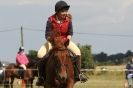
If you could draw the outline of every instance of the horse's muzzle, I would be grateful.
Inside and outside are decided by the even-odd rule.
[[[63,74],[59,73],[59,78],[57,79],[61,82],[66,82],[67,78],[67,73],[65,71]]]

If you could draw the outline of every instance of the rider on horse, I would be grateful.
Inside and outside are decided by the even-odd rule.
[[[22,74],[22,78],[24,74],[25,69],[26,71],[26,66],[29,62],[29,61],[24,51],[24,47],[22,45],[19,49],[19,50],[16,56],[16,62],[19,67],[23,69],[21,72]]]
[[[61,0],[59,1],[55,4],[55,14],[54,14],[48,18],[48,20],[46,26],[45,36],[47,41],[39,50],[37,56],[37,57],[41,59],[42,58],[44,58],[42,63],[45,64],[47,60],[46,57],[47,57],[47,53],[51,50],[52,46],[50,42],[49,41],[50,37],[49,35],[51,31],[57,29],[59,31],[60,31],[62,38],[65,40],[69,39],[70,41],[68,47],[68,49],[72,51],[76,56],[77,61],[76,59],[76,61],[78,70],[79,73],[74,77],[76,77],[76,81],[84,80],[87,79],[82,76],[80,77],[78,76],[82,74],[80,73],[81,63],[81,54],[80,50],[77,46],[77,45],[73,43],[71,39],[73,35],[73,30],[72,19],[70,14],[68,14],[68,11],[70,7],[70,5],[69,5],[64,1]],[[43,75],[44,66],[42,70],[42,66],[40,66],[39,69],[39,75],[42,76],[46,75],[44,73]],[[41,77],[38,80],[38,85],[41,84]],[[44,79],[43,82],[45,79],[44,77]]]

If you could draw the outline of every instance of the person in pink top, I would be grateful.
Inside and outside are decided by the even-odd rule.
[[[24,51],[24,47],[21,46],[19,49],[19,50],[16,56],[16,62],[18,66],[19,64],[19,67],[24,68],[22,69],[26,70],[26,66],[29,62],[29,61]]]

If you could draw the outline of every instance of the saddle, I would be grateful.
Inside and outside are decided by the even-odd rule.
[[[74,64],[76,62],[77,58],[76,54],[71,51],[72,50],[68,49],[69,54],[72,61]]]
[[[18,65],[16,65],[17,70],[18,68],[17,72],[20,79],[23,79],[24,78],[24,74],[25,70],[21,67]]]
[[[76,62],[77,58],[76,54],[74,53],[69,49],[67,49],[69,54],[72,61],[72,62]],[[49,57],[50,53],[49,51],[47,54],[46,52],[46,54],[43,58],[43,59],[47,59]]]

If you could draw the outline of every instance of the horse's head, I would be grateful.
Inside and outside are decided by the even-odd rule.
[[[48,63],[47,65],[49,66],[46,66],[48,70],[47,71],[48,75],[47,73],[48,80],[49,80],[53,81],[50,79],[56,80],[56,84],[58,85],[65,84],[70,77],[73,79],[73,73],[74,75],[73,69],[73,65],[71,60],[70,57],[67,47],[68,43],[69,45],[69,40],[65,40],[64,37],[63,38],[58,30],[53,30],[51,33],[49,42],[50,41],[51,43],[53,48],[52,49],[50,52],[51,57],[50,55],[49,58]],[[54,73],[52,75],[54,76],[49,75],[52,73],[50,72]],[[52,71],[51,70],[48,69],[52,69]],[[51,78],[48,77],[50,76]]]
[[[67,71],[69,67],[68,65],[71,64],[69,62],[70,58],[69,57],[69,52],[68,54],[67,50],[63,49],[65,50],[57,50],[54,54],[54,58],[53,59],[55,63],[55,65],[57,80],[59,80],[61,82],[65,82],[68,76]]]
[[[50,40],[49,40],[51,43],[53,47],[54,48],[58,48],[56,49],[62,48],[66,48],[69,44],[69,40],[65,38],[62,36],[61,37],[61,33],[57,30],[55,29],[51,32],[50,36]]]

